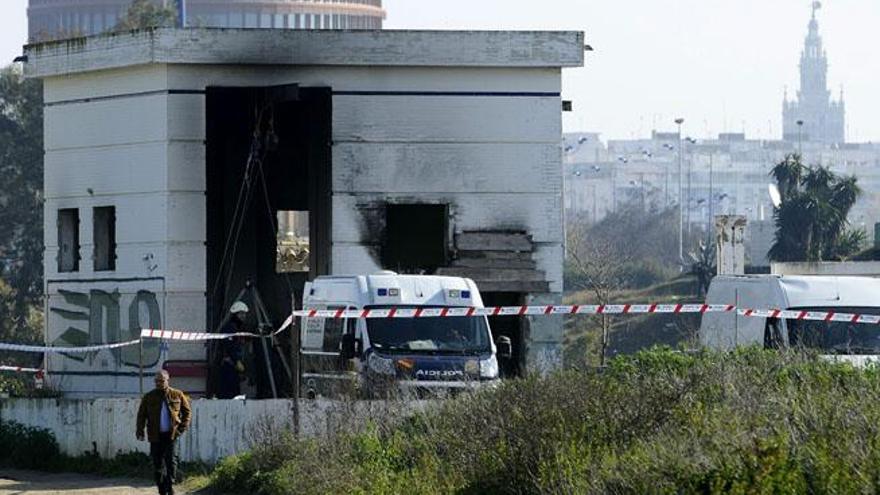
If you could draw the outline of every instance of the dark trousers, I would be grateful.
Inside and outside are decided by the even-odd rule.
[[[153,463],[155,480],[160,495],[169,495],[173,493],[173,483],[177,475],[177,463],[176,442],[172,440],[170,433],[160,433],[159,442],[150,442],[150,455]]]
[[[220,381],[218,393],[217,395],[219,399],[232,399],[240,394],[240,381],[239,374],[233,363],[223,362],[220,367]]]

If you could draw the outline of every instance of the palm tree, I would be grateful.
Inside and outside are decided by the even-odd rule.
[[[853,249],[857,250],[860,236],[847,231],[847,216],[862,192],[855,177],[840,177],[827,168],[821,166],[807,167],[802,164],[800,154],[791,154],[774,167],[770,175],[777,181],[782,201],[774,210],[774,219],[777,227],[774,243],[768,255],[775,261],[817,261],[847,257],[853,254]]]

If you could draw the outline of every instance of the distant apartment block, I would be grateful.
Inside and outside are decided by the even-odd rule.
[[[385,15],[381,0],[184,0],[182,7],[185,14],[184,18],[186,26],[211,27],[301,29],[357,29],[362,30],[381,29]],[[97,34],[113,28],[128,9],[133,0],[30,0],[28,10],[29,40],[36,41],[74,35],[88,35]],[[170,0],[160,0],[165,4],[176,5]]]

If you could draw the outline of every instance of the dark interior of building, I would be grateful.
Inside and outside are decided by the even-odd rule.
[[[241,298],[251,309],[248,319],[249,330],[258,330],[255,291],[263,302],[272,326],[276,329],[296,305],[301,304],[303,284],[309,279],[329,272],[331,211],[331,92],[329,88],[302,88],[290,85],[271,87],[211,87],[207,89],[206,117],[207,121],[206,197],[207,203],[207,319],[210,331],[218,332],[232,303]],[[278,268],[279,238],[278,234],[279,212],[308,212],[308,271],[285,271]],[[258,397],[269,397],[265,363],[260,350],[255,347],[249,369],[261,371],[255,379]],[[279,395],[288,395],[293,386],[283,371],[283,366],[274,366]],[[290,356],[290,347],[297,336],[296,331],[285,333],[284,351]],[[209,375],[208,395],[215,379]],[[273,360],[284,354],[272,352]],[[242,293],[250,285],[254,290]]]
[[[497,342],[499,337],[507,337],[511,340],[512,354],[511,359],[499,359],[500,372],[503,378],[522,376],[525,369],[525,353],[523,347],[524,337],[527,330],[527,319],[523,317],[516,317],[507,316],[503,317],[488,317],[489,324],[494,338]],[[524,294],[512,292],[486,292],[481,294],[484,305],[488,307],[497,306],[519,306],[525,303]]]
[[[388,204],[385,208],[385,232],[382,249],[382,267],[402,273],[433,274],[437,268],[446,266],[448,262],[448,206],[444,204]]]

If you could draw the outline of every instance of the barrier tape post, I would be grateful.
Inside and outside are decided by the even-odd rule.
[[[142,397],[144,393],[143,374],[143,339],[139,339],[139,388],[140,394]]]

